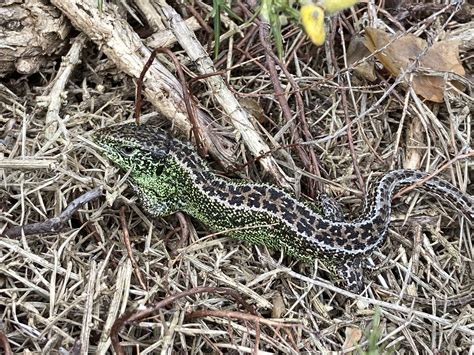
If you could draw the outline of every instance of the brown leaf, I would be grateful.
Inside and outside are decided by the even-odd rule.
[[[259,123],[263,123],[264,122],[266,118],[264,110],[262,108],[257,100],[253,98],[249,97],[243,97],[239,98],[239,103],[246,109],[247,109],[250,114],[256,118]]]
[[[348,65],[352,65],[354,63],[369,55],[370,52],[365,45],[362,37],[358,36],[354,36],[351,40],[347,50],[347,57]],[[363,61],[354,68],[354,72],[360,77],[365,79],[370,82],[376,81],[376,78],[373,59]]]
[[[462,76],[466,73],[459,59],[459,41],[441,41],[434,44],[427,52],[420,62],[420,66],[425,69],[430,69],[436,71],[456,73]],[[416,75],[413,81],[413,85],[415,92],[428,100],[436,102],[443,102],[445,80],[442,76],[420,75]],[[462,90],[465,88],[457,81],[452,81],[452,84]]]
[[[345,350],[353,347],[358,344],[360,340],[362,337],[362,333],[361,328],[349,326],[351,327],[346,327],[345,336],[345,340],[343,346],[343,350]]]
[[[386,45],[397,35],[392,35],[378,29],[369,27],[365,29],[367,34],[365,44],[370,51],[374,52],[386,46],[376,57],[393,76],[397,76],[411,64],[415,59],[419,59],[419,64],[418,68],[427,71],[433,71],[438,76],[414,72],[413,81],[413,88],[417,94],[428,100],[436,102],[443,102],[444,96],[444,92],[445,80],[440,72],[449,72],[464,75],[465,72],[459,59],[459,42],[455,41],[441,41],[434,44],[419,58],[428,45],[426,41],[409,33],[404,35],[389,45]],[[462,85],[457,82],[452,83],[462,90]]]
[[[282,295],[278,293],[273,297],[272,301],[273,305],[272,312],[272,318],[280,318],[286,311],[286,309]]]

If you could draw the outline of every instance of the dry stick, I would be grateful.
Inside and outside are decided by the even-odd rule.
[[[131,261],[134,271],[143,290],[149,290],[145,283],[144,279],[137,262],[135,260],[131,246],[128,227],[125,214],[125,206],[122,206],[119,211],[120,221],[122,227],[123,233],[123,241],[125,245],[127,250],[128,256]]]
[[[97,198],[102,195],[103,186],[99,186],[85,193],[72,201],[58,217],[51,218],[46,221],[13,227],[12,227],[3,234],[11,238],[15,238],[22,235],[23,232],[25,236],[28,235],[50,233],[59,233],[66,225],[66,224],[71,218],[74,213],[85,204]]]
[[[178,212],[174,214],[177,218],[180,224],[181,232],[181,236],[178,243],[176,247],[176,249],[181,249],[189,238],[190,232],[188,225],[188,223],[185,216],[182,212]]]
[[[82,345],[82,352],[88,355],[91,343],[90,339],[91,335],[91,327],[93,326],[92,319],[92,311],[97,309],[94,306],[96,300],[94,296],[97,290],[96,287],[99,286],[97,270],[97,264],[95,260],[92,260],[88,266],[88,270],[86,280],[84,281],[85,287],[83,290],[83,294],[85,295],[85,300],[81,308],[81,317],[82,315],[81,330],[79,336],[79,340]],[[54,298],[53,294],[50,298]]]
[[[135,118],[138,125],[139,123],[139,118],[141,110],[141,96],[143,80],[146,73],[150,67],[158,53],[163,53],[168,55],[172,60],[175,65],[176,72],[178,76],[182,89],[183,98],[188,116],[191,123],[191,128],[195,138],[198,152],[202,156],[207,156],[207,150],[202,140],[204,135],[203,133],[203,129],[197,117],[196,110],[193,100],[182,69],[181,64],[171,50],[163,47],[164,48],[157,48],[153,50],[140,75],[137,84]]]
[[[214,76],[223,76],[226,72],[229,69],[224,69],[226,70],[215,71],[215,72],[197,75],[189,80],[189,85],[195,84],[194,83],[194,82]]]
[[[139,321],[155,314],[162,308],[176,301],[181,298],[201,293],[215,293],[227,295],[231,297],[243,306],[247,311],[255,316],[257,315],[256,311],[235,291],[229,288],[215,287],[197,287],[188,290],[173,294],[152,306],[147,307],[146,309],[130,311],[119,317],[114,323],[111,329],[110,334],[111,342],[116,354],[121,355],[125,354],[121,345],[120,346],[119,333],[120,329],[127,323]]]
[[[237,59],[233,56],[234,67],[239,67],[245,59],[253,61],[257,58],[249,55],[248,51],[248,46],[252,43],[252,39],[254,38],[256,33],[258,30],[257,26],[252,28],[250,28],[238,42],[234,43],[233,49],[245,54]],[[223,66],[227,60],[227,55],[221,55],[223,56],[215,61],[215,67],[217,68]],[[242,49],[241,47],[246,47],[246,49]]]
[[[258,352],[260,341],[260,321],[261,317],[257,317],[259,318],[255,321],[255,339],[254,354],[257,355],[258,355],[259,350]],[[240,311],[239,313],[241,313]]]
[[[192,319],[204,317],[215,317],[234,318],[247,321],[251,321],[257,323],[261,323],[273,327],[277,328],[284,327],[290,327],[301,326],[302,324],[298,322],[293,322],[283,323],[268,319],[258,316],[241,312],[235,311],[208,310],[207,310],[196,310],[198,311],[193,311],[186,315],[186,319]]]
[[[300,143],[294,143],[292,144],[288,144],[279,146],[274,148],[269,151],[265,152],[254,158],[248,159],[245,163],[237,165],[234,169],[230,170],[228,170],[228,173],[231,174],[244,169],[247,165],[248,166],[253,163],[257,162],[264,157],[278,151],[278,150],[290,148],[295,148],[301,145]]]
[[[76,340],[73,346],[69,352],[69,355],[80,355],[81,353],[82,345],[80,341],[81,340]]]
[[[16,119],[13,117],[12,116],[3,126],[3,132],[0,138],[4,139],[5,138],[10,134],[10,131],[12,131],[16,124]]]
[[[277,99],[281,107],[282,112],[287,122],[291,122],[291,128],[293,139],[299,140],[299,135],[296,126],[293,121],[291,111],[280,82],[278,78],[278,74],[276,70],[275,62],[272,55],[273,53],[268,41],[269,33],[269,24],[263,21],[259,21],[259,36],[261,44],[265,51],[266,62],[270,78],[275,92],[274,95]],[[311,167],[311,162],[309,161],[305,151],[302,146],[298,145],[296,148],[299,156],[305,167]]]
[[[139,10],[145,19],[149,28],[155,33],[161,34],[162,32],[166,31],[166,27],[162,20],[160,16],[154,16],[153,7],[153,2],[148,0],[135,0],[134,3],[135,7]]]
[[[289,122],[292,120],[292,116],[290,108],[286,99],[285,98],[285,94],[278,78],[278,74],[276,70],[275,63],[271,54],[272,53],[272,49],[269,44],[268,40],[269,36],[269,29],[270,25],[266,22],[260,21],[259,26],[259,36],[260,42],[265,52],[267,67],[271,81],[273,85],[275,93],[274,93],[281,107],[282,113],[286,120]]]
[[[29,170],[50,169],[55,169],[57,164],[56,160],[46,159],[3,159],[3,156],[0,162],[0,169],[24,170]]]
[[[150,36],[145,40],[146,45],[150,48],[167,47],[171,47],[177,40],[173,33],[169,30],[161,30],[156,32]],[[202,27],[195,17],[191,17],[185,20],[187,25],[191,31],[197,31]]]
[[[366,193],[365,184],[360,171],[357,156],[354,145],[353,141],[353,137],[351,127],[352,123],[348,113],[347,104],[347,99],[346,94],[344,88],[341,91],[341,100],[343,107],[346,125],[348,126],[347,133],[347,138],[349,146],[349,149],[353,163],[353,167],[357,177],[359,186],[364,196]]]
[[[251,60],[259,57],[258,52],[264,49],[258,44],[254,44],[258,37],[259,27],[255,26],[249,31],[248,36],[244,37],[237,47],[233,47],[245,54],[245,56],[237,61],[236,64],[241,64],[246,60],[244,59]],[[251,54],[250,51],[252,48],[257,50]],[[256,63],[263,68],[265,67],[258,62]],[[250,18],[253,17],[250,13]],[[242,49],[241,50],[240,45],[242,45]]]
[[[465,294],[453,296],[454,297],[446,298],[442,299],[441,296],[438,300],[433,294],[432,298],[428,298],[416,296],[405,294],[401,297],[399,297],[399,294],[394,294],[381,287],[377,285],[372,285],[377,287],[377,291],[389,296],[390,297],[397,297],[410,303],[414,302],[419,304],[432,306],[434,303],[438,307],[444,308],[445,307],[460,307],[472,303],[474,300],[474,293],[469,292]]]
[[[356,174],[358,181],[359,186],[364,195],[366,194],[365,184],[361,174],[355,149],[353,141],[352,128],[351,130],[352,122],[349,116],[347,105],[347,97],[345,89],[341,87],[341,100],[344,112],[345,120],[346,124],[348,127],[347,132],[347,136],[349,147],[350,153],[352,158],[354,170]],[[339,21],[340,35],[343,39],[342,22],[340,17],[338,17]],[[345,61],[347,64],[346,56],[346,52],[345,47],[344,40],[341,39],[344,56]],[[333,45],[331,48],[331,55],[333,58],[333,62],[337,63]],[[348,75],[348,85],[350,88],[350,78]],[[340,72],[340,68],[336,68],[337,71]],[[338,80],[339,86],[342,80]],[[340,73],[337,78],[341,78]]]
[[[62,96],[66,85],[75,67],[80,61],[83,48],[88,39],[86,35],[81,33],[75,38],[73,43],[67,54],[63,59],[58,74],[54,80],[54,84],[48,96],[42,98],[47,100],[48,105],[48,109],[45,120],[45,137],[50,140],[54,135],[57,128],[58,124],[65,125],[61,121],[59,114],[61,103],[63,100]]]
[[[142,96],[142,91],[143,81],[146,73],[151,66],[156,56],[156,52],[152,51],[140,74],[137,80],[137,83],[135,97],[135,108],[134,115],[136,124],[139,125],[140,123],[139,119],[141,114],[141,109],[143,101]]]
[[[212,342],[210,338],[205,334],[200,335],[203,337],[204,342],[214,350],[214,353],[212,354],[224,355],[224,354],[217,346],[214,342]],[[228,331],[230,337],[232,340],[232,336],[230,331]],[[210,351],[209,353],[211,353]]]
[[[191,13],[203,29],[209,34],[213,34],[213,30],[202,17],[199,12],[197,12],[194,6],[195,5],[185,5],[186,9]]]
[[[437,175],[442,171],[459,160],[467,158],[474,157],[474,150],[470,150],[465,153],[461,151],[454,157],[439,168],[425,177],[419,181],[401,190],[394,195],[393,199],[397,198],[410,191],[415,189],[426,182],[428,180]]]

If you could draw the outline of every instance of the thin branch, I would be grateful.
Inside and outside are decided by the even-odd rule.
[[[135,273],[141,286],[143,290],[149,290],[145,283],[144,279],[137,262],[134,257],[130,241],[128,227],[125,214],[125,206],[122,206],[119,211],[120,218],[120,222],[122,227],[123,235],[123,241],[126,247],[129,259],[130,259]]]
[[[124,355],[125,353],[120,343],[119,334],[120,329],[126,324],[139,321],[145,318],[155,315],[162,308],[176,301],[181,298],[202,293],[216,293],[229,296],[239,303],[250,313],[255,316],[258,315],[254,309],[234,290],[229,288],[213,287],[197,287],[171,295],[154,305],[146,307],[145,309],[135,310],[125,313],[115,321],[111,329],[110,336],[113,348],[118,355]]]
[[[3,234],[11,238],[15,238],[21,236],[23,232],[25,235],[58,233],[66,227],[67,222],[69,221],[74,213],[85,204],[97,198],[102,195],[103,186],[99,186],[83,194],[71,202],[63,212],[57,217],[52,218],[42,222],[34,223],[21,226],[12,227]]]
[[[9,344],[8,339],[4,333],[2,332],[4,331],[0,331],[0,347],[3,348],[4,352],[5,355],[13,355],[13,353]]]
[[[256,326],[260,323],[268,326],[277,328],[284,327],[288,327],[301,326],[302,324],[296,321],[292,322],[286,322],[284,323],[275,321],[270,319],[262,318],[262,317],[246,313],[234,311],[212,310],[198,310],[190,313],[186,315],[186,319],[192,319],[204,317],[216,317],[231,318],[255,322]]]
[[[462,152],[462,151],[450,160],[444,164],[442,166],[419,181],[401,190],[394,195],[393,199],[398,198],[403,195],[413,190],[422,185],[427,181],[433,177],[437,175],[448,167],[454,164],[456,161],[472,157],[474,157],[474,150],[470,150],[467,152]]]

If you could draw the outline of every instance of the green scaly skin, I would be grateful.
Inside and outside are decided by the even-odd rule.
[[[415,170],[395,170],[384,175],[372,193],[373,198],[366,206],[363,214],[355,221],[344,221],[336,207],[331,204],[323,205],[322,215],[310,202],[299,201],[289,193],[269,185],[224,179],[215,175],[189,144],[171,137],[163,130],[150,126],[123,125],[101,129],[94,134],[94,139],[107,157],[123,170],[130,172],[129,179],[145,210],[155,217],[167,216],[177,211],[183,211],[207,225],[211,229],[251,243],[281,250],[304,261],[322,259],[332,270],[342,287],[357,293],[363,290],[362,263],[383,241],[390,220],[391,198],[395,191],[402,186],[419,182],[428,175]],[[474,204],[473,199],[445,181],[435,177],[430,179],[418,188],[435,195],[452,204],[472,223],[474,215]]]

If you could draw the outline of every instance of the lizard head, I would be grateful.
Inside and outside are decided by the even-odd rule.
[[[117,166],[123,170],[130,173],[129,178],[132,187],[142,201],[142,204],[148,212],[154,216],[161,216],[168,215],[178,210],[182,210],[186,195],[185,190],[193,186],[191,171],[195,172],[193,178],[201,177],[205,169],[205,164],[193,150],[191,145],[172,137],[165,131],[154,126],[125,124],[120,126],[107,127],[96,131],[93,135],[93,140],[101,149],[101,153],[108,158]]]
[[[102,149],[103,154],[109,158],[113,163],[125,171],[129,171],[132,178],[143,176],[160,176],[169,159],[169,153],[170,147],[175,140],[160,128],[144,125],[124,124],[126,125],[107,127],[96,131],[93,135],[93,139],[98,146]]]

